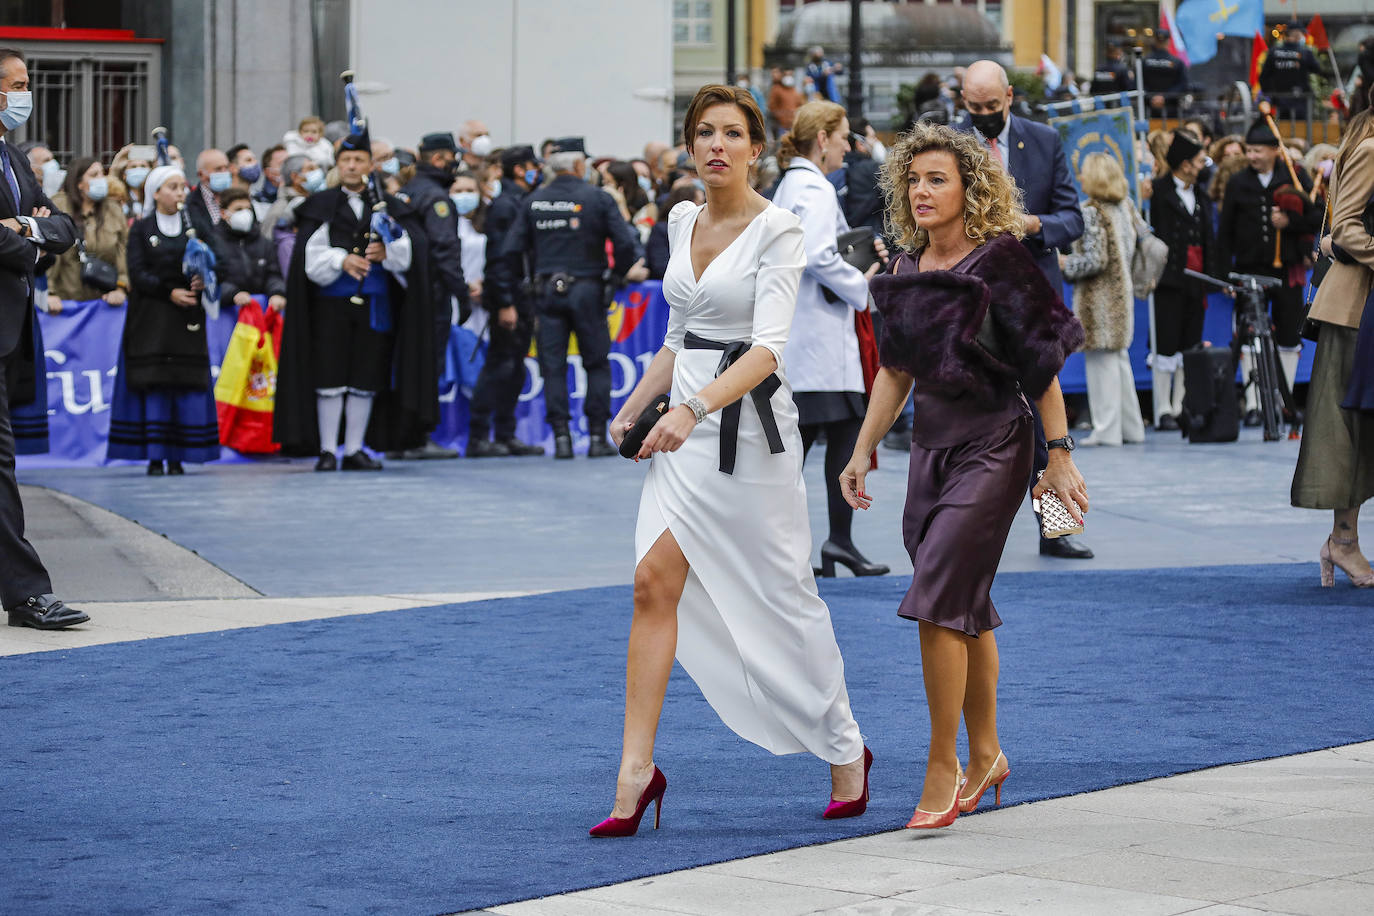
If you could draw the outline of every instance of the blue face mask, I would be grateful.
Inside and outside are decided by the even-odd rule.
[[[531,189],[535,188],[542,182],[542,171],[536,168],[534,169],[527,169],[525,172],[525,180]]]
[[[393,157],[384,161],[381,165],[381,171],[388,175],[397,175],[400,169],[400,161],[393,156]]]
[[[646,176],[640,175],[637,180],[640,187],[647,193],[652,193],[652,181]]]
[[[480,196],[478,192],[474,191],[455,192],[449,196],[457,213],[460,215],[466,216],[476,210],[480,201]]]
[[[209,177],[208,184],[211,191],[215,193],[220,193],[228,189],[232,183],[232,176],[228,171],[212,173]]]
[[[494,200],[502,194],[502,186],[500,181],[493,181],[489,186],[489,195],[490,199]]]
[[[257,164],[240,167],[239,172],[239,177],[243,180],[250,184],[255,182],[262,176],[261,167]]]
[[[327,182],[326,175],[322,169],[316,169],[308,174],[304,180],[304,184],[305,190],[309,193],[315,193],[324,189]]]
[[[124,176],[126,184],[130,187],[135,188],[141,188],[150,172],[149,168],[141,167],[132,167],[126,170]]]
[[[32,113],[32,92],[26,91],[11,91],[5,94],[7,106],[0,114],[0,122],[9,130],[14,130],[26,123]]]
[[[100,201],[105,199],[108,194],[108,182],[107,177],[100,177],[89,179],[86,194],[87,198],[93,201]]]

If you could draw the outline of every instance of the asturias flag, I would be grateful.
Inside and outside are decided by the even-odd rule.
[[[1248,37],[1264,30],[1263,0],[1182,0],[1174,17],[1193,64],[1203,63],[1213,58],[1217,51],[1217,35],[1231,35]]]

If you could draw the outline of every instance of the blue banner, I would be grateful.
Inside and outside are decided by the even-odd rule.
[[[1191,65],[1203,64],[1216,56],[1219,34],[1251,38],[1257,33],[1264,34],[1264,17],[1263,0],[1183,0],[1176,9],[1175,22]]]
[[[1050,118],[1049,122],[1058,132],[1069,166],[1070,174],[1080,198],[1085,197],[1078,182],[1078,176],[1083,158],[1094,152],[1102,152],[1114,157],[1121,166],[1129,187],[1132,200],[1140,205],[1139,186],[1140,177],[1134,138],[1134,112],[1128,108],[1117,108],[1101,111],[1093,111]]]

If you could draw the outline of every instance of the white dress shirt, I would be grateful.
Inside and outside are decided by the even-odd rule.
[[[1187,210],[1191,214],[1195,214],[1197,205],[1196,198],[1196,186],[1192,184],[1186,184],[1176,176],[1173,176],[1177,194]]]
[[[343,262],[350,253],[347,249],[331,247],[329,235],[329,223],[325,222],[308,238],[305,260],[305,271],[308,279],[320,286],[327,286],[337,280],[343,271]],[[411,239],[403,230],[400,238],[385,245],[386,254],[381,266],[394,274],[401,283],[405,284],[404,273],[409,269],[411,262]],[[358,220],[363,218],[364,204],[359,193],[343,188],[349,204]]]

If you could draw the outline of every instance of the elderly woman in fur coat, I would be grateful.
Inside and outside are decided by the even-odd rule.
[[[1088,198],[1083,208],[1085,230],[1069,255],[1059,255],[1064,278],[1074,283],[1074,311],[1084,329],[1087,391],[1094,432],[1079,444],[1085,446],[1114,446],[1145,441],[1145,430],[1128,353],[1134,331],[1134,298],[1130,262],[1143,221],[1129,198],[1125,176],[1116,157],[1100,152],[1085,156],[1079,174],[1080,184]]]
[[[870,286],[885,323],[879,370],[860,438],[840,480],[847,499],[857,508],[869,508],[874,497],[864,490],[871,452],[896,419],[914,387],[915,419],[902,532],[914,566],[913,581],[897,612],[918,622],[923,674],[931,722],[929,753],[922,796],[908,828],[937,828],[974,809],[989,786],[999,794],[1010,770],[995,727],[999,658],[993,630],[1001,621],[988,595],[1007,536],[1032,471],[1034,431],[1028,397],[1035,398],[1051,448],[1047,469],[1034,490],[1036,498],[1053,489],[1079,524],[1088,506],[1086,485],[1071,460],[1066,417],[1057,376],[1067,355],[1083,344],[1083,330],[1019,240],[1023,224],[1017,191],[1007,172],[971,134],[921,122],[899,138],[883,165],[889,219],[901,252]],[[961,714],[969,736],[968,781],[964,779],[955,747]]]

